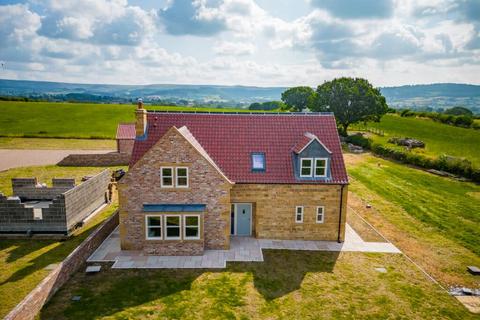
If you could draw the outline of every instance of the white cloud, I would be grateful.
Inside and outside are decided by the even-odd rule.
[[[251,55],[255,52],[255,47],[252,43],[238,42],[230,42],[226,41],[224,42],[219,43],[213,48],[214,52],[220,55],[232,55],[236,56]]]

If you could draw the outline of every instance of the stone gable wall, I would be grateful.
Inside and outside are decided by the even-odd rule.
[[[231,191],[231,201],[240,203],[245,202],[253,203],[253,232],[255,237],[259,238],[282,239],[315,240],[322,240],[337,241],[338,232],[341,186],[337,185],[271,184],[235,184]],[[343,192],[343,204],[341,228],[341,242],[344,238],[347,196],[347,187],[345,186]],[[295,223],[295,206],[304,206],[304,212],[303,223]],[[316,206],[325,206],[324,223],[316,223]]]
[[[132,139],[117,139],[117,152],[119,153],[123,153],[131,155],[133,150],[134,142],[136,140]]]
[[[149,254],[160,254],[165,255],[186,254],[190,255],[200,254],[204,249],[225,249],[229,247],[230,233],[230,194],[231,184],[224,179],[218,172],[176,129],[172,128],[133,166],[119,183],[120,219],[120,233],[122,250],[142,250]],[[143,203],[156,204],[174,203],[191,204],[206,204],[206,211],[199,214],[203,215],[203,243],[195,240],[177,241],[166,240],[160,242],[145,239],[145,213],[143,209]],[[161,166],[187,166],[189,170],[189,188],[185,189],[167,188],[160,188],[160,170]]]

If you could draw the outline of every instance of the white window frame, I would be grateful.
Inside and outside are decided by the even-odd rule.
[[[177,214],[167,214],[169,215],[164,215],[164,240],[181,240],[182,238],[182,216]],[[168,233],[167,218],[169,217],[178,217],[179,219],[179,227],[178,225],[179,231],[179,236],[177,237],[170,237],[169,238]],[[174,227],[169,227],[172,228]]]
[[[174,186],[174,171],[173,167],[160,167],[160,174],[161,188],[173,188]],[[170,169],[171,171],[171,176],[172,184],[170,185],[165,185],[163,179],[164,178],[163,173],[163,169]]]
[[[325,206],[317,206],[316,209],[316,223],[324,223],[325,211]],[[320,207],[322,209],[321,220],[318,219],[319,215],[319,211]]]
[[[183,215],[183,233],[184,237],[182,237],[186,240],[198,240],[202,237],[200,237],[201,227],[201,216],[198,214],[187,214]],[[187,227],[187,217],[197,217],[198,219],[198,226],[197,224],[198,230],[198,235],[195,237],[187,237],[186,229]],[[189,227],[194,227],[193,225],[189,225]]]
[[[325,177],[327,176],[328,162],[328,158],[315,158],[314,161],[314,177]],[[324,174],[322,175],[318,175],[316,174],[317,166],[317,160],[324,160],[325,162],[325,167]]]
[[[175,184],[176,188],[188,188],[189,186],[189,169],[188,167],[180,166],[179,167],[175,167]],[[178,169],[185,169],[186,171],[186,182],[187,182],[185,186],[180,186],[178,183],[178,177],[179,179],[178,173]]]
[[[315,165],[314,162],[314,158],[300,158],[300,177],[312,177]],[[310,160],[311,164],[310,169],[310,174],[306,175],[302,174],[303,168],[304,168],[303,163],[304,160]],[[305,168],[307,168],[306,166]]]
[[[304,206],[296,206],[295,209],[295,222],[298,223],[303,223],[304,211]],[[297,218],[299,214],[298,211],[299,208],[301,208],[301,218],[299,221]]]
[[[145,234],[146,240],[163,240],[164,233],[164,229],[162,215],[154,214],[148,214],[150,215],[145,215]],[[159,227],[161,231],[161,236],[159,237],[149,237],[149,232],[148,218],[151,217],[159,217],[160,219],[160,226],[153,226],[157,228]]]

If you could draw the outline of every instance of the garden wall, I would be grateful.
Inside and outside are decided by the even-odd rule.
[[[59,288],[63,286],[76,271],[83,266],[86,260],[100,245],[118,225],[118,210],[107,220],[94,231],[62,262],[38,285],[3,319],[8,320],[29,320],[34,318],[39,313],[43,306],[55,293]]]
[[[128,165],[130,160],[131,154],[124,153],[110,152],[112,153],[98,154],[73,154],[69,155],[63,159],[57,164],[60,166],[75,166],[79,167],[86,166],[121,166]]]

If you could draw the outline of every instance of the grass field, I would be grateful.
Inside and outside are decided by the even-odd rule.
[[[91,220],[82,228],[75,231],[74,236],[65,241],[36,239],[0,240],[0,318],[2,318],[36,286],[50,271],[44,268],[51,264],[59,263],[85,239],[97,226],[114,212],[118,206],[115,202],[105,209]],[[7,194],[11,194],[10,176],[39,176],[44,181],[50,181],[52,177],[73,177],[80,178],[84,175],[91,175],[100,171],[105,168],[63,168],[52,166],[46,167],[33,167],[9,170],[0,174],[0,190],[5,191],[7,188]]]
[[[469,274],[466,270],[467,265],[480,265],[480,186],[473,184],[440,177],[415,169],[367,155],[347,155],[348,171],[352,178],[350,189],[349,206],[355,210],[377,228],[391,241],[423,267],[445,286],[460,284],[473,287],[480,287],[480,280]],[[373,205],[373,209],[367,209],[361,199]]]
[[[463,306],[428,280],[401,255],[384,254],[344,253],[264,250],[265,263],[229,263],[226,270],[194,270],[190,269],[152,270],[117,270],[106,267],[98,275],[86,276],[84,272],[78,272],[53,298],[42,311],[38,319],[281,319],[476,319]],[[378,273],[374,267],[385,267],[388,273]],[[71,301],[73,295],[82,296],[80,301]]]
[[[116,150],[116,141],[111,139],[66,139],[44,138],[22,138],[0,137],[0,149],[47,149],[86,150]]]
[[[412,118],[407,118],[394,115],[386,114],[379,123],[371,122],[367,126],[379,129],[385,131],[385,136],[381,137],[376,135],[371,135],[374,141],[393,147],[396,145],[387,143],[388,139],[394,136],[399,137],[409,137],[418,139],[423,141],[427,144],[425,150],[419,149],[414,149],[414,152],[419,152],[429,156],[438,156],[442,154],[446,154],[458,157],[464,157],[470,160],[478,167],[480,167],[480,130],[467,129],[439,123],[435,122],[430,119]],[[351,130],[361,129],[362,125],[353,126]]]
[[[0,136],[15,137],[92,138],[114,139],[118,122],[133,122],[135,105],[97,104],[74,103],[34,102],[10,102],[0,101]],[[250,111],[243,109],[227,109],[157,106],[147,106],[147,109],[166,111],[187,111],[246,112]]]

